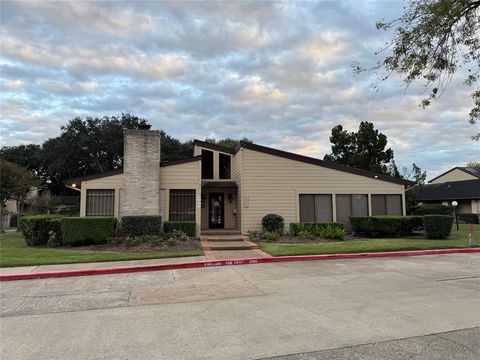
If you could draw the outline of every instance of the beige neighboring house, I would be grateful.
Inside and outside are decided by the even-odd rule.
[[[415,192],[415,201],[420,204],[427,203],[440,203],[446,205],[451,205],[453,200],[458,202],[457,213],[467,213],[480,214],[480,170],[469,167],[455,167],[429,181],[429,184],[419,187]]]
[[[81,192],[80,216],[114,216],[118,218],[127,215],[161,215],[164,220],[193,221],[197,222],[197,235],[217,229],[237,231],[245,234],[249,231],[260,230],[262,217],[270,212],[284,216],[286,228],[290,222],[325,222],[336,221],[344,223],[348,229],[350,215],[405,215],[405,186],[412,183],[400,179],[250,143],[242,142],[233,150],[222,146],[195,140],[193,157],[178,161],[162,162],[160,158],[160,132],[146,129],[124,130],[124,169],[102,174],[68,180],[67,186]]]

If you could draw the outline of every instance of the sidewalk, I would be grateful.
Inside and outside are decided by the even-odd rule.
[[[93,269],[121,268],[126,267],[141,266],[165,264],[189,262],[202,261],[206,260],[206,256],[198,256],[194,257],[182,257],[158,259],[134,260],[103,262],[77,263],[69,264],[42,265],[34,266],[10,267],[0,268],[0,275],[14,274],[35,273],[58,271]]]

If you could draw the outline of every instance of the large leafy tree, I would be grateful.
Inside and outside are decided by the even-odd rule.
[[[3,210],[8,200],[15,200],[22,206],[30,192],[32,188],[38,185],[38,180],[35,176],[25,169],[17,165],[3,159],[0,159],[0,232],[3,232]]]
[[[474,88],[471,94],[473,101],[473,106],[469,115],[470,124],[478,126],[475,134],[471,137],[476,140],[480,139],[478,128],[480,124],[480,88],[478,84],[480,73],[480,0],[410,0],[402,16],[394,20],[377,22],[377,28],[385,31],[394,30],[394,37],[379,53],[389,53],[372,70],[385,69],[387,74],[381,78],[386,79],[393,73],[400,75],[407,86],[418,80],[424,84],[428,94],[421,104],[424,108],[430,105],[431,101],[437,99],[448,86],[453,76],[463,67],[465,76],[464,83]],[[368,70],[355,65],[357,71]]]
[[[402,169],[401,177],[405,179],[409,180],[415,183],[415,185],[421,186],[425,183],[427,175],[426,171],[422,171],[420,167],[413,163],[411,167],[412,168],[404,167]]]
[[[387,147],[387,137],[374,128],[373,123],[365,121],[360,123],[358,131],[349,132],[343,129],[343,125],[338,125],[332,128],[330,139],[332,146],[332,153],[325,155],[324,159],[330,161],[362,169],[398,176],[398,170],[393,162],[394,156],[393,150]]]
[[[211,143],[223,146],[231,149],[235,149],[237,145],[241,142],[251,142],[253,141],[249,139],[245,137],[239,140],[230,138],[218,139],[220,140],[218,140],[214,138],[209,138],[205,139],[205,141]]]

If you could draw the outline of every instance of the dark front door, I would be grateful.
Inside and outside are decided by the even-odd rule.
[[[224,193],[209,193],[209,228],[224,228]]]

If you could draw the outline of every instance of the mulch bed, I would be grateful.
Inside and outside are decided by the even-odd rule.
[[[178,241],[173,245],[166,242],[167,241],[151,242],[147,241],[130,244],[123,242],[113,244],[93,245],[75,247],[68,249],[75,250],[88,250],[103,251],[126,252],[135,252],[158,251],[176,251],[201,250],[200,240],[196,239],[190,239],[185,241]]]

